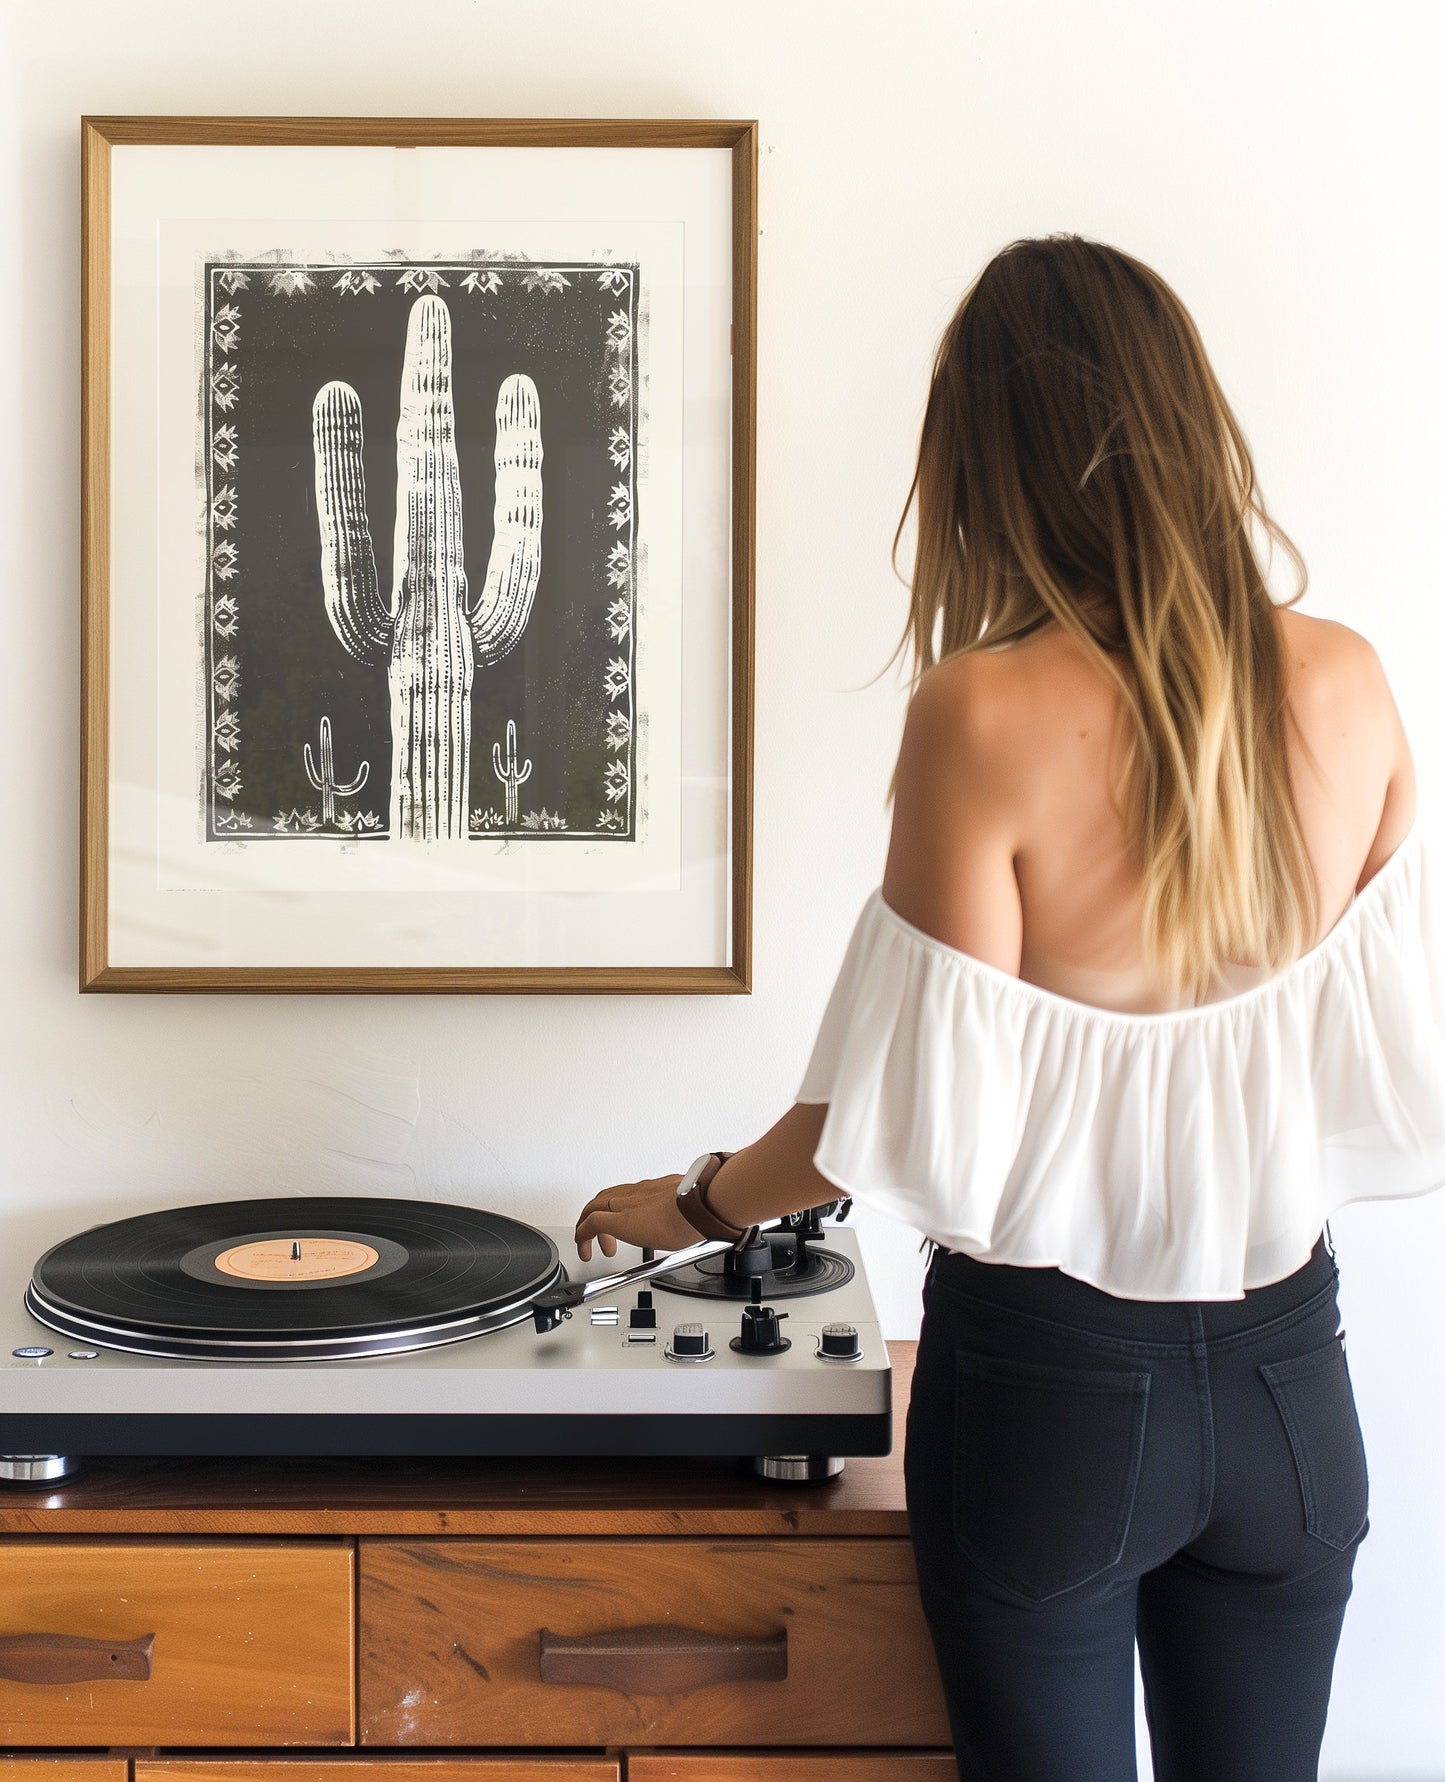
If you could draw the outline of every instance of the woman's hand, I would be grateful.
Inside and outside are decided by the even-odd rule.
[[[593,1240],[599,1242],[604,1257],[615,1256],[618,1241],[663,1251],[677,1250],[700,1241],[700,1235],[677,1208],[676,1191],[682,1177],[681,1173],[609,1187],[593,1197],[584,1207],[574,1233],[580,1258],[591,1260]]]
[[[818,1144],[828,1105],[796,1103],[759,1139],[730,1155],[713,1176],[707,1188],[707,1202],[719,1218],[741,1230],[753,1225],[765,1226],[789,1214],[836,1200],[840,1190],[813,1167],[812,1158]],[[581,1259],[591,1260],[593,1241],[599,1242],[604,1256],[613,1257],[618,1241],[662,1251],[677,1250],[700,1241],[700,1235],[677,1209],[676,1189],[683,1177],[674,1175],[612,1186],[596,1195],[585,1205],[574,1232]]]

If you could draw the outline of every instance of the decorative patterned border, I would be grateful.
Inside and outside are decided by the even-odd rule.
[[[602,620],[617,650],[604,672],[606,747],[616,752],[605,771],[605,803],[591,829],[573,825],[559,812],[528,810],[513,827],[491,805],[470,812],[471,836],[526,840],[611,837],[630,841],[634,834],[636,611],[636,450],[641,410],[637,342],[640,270],[635,262],[536,262],[524,254],[479,249],[462,258],[439,258],[423,263],[408,254],[374,260],[298,261],[279,248],[264,257],[219,256],[205,261],[203,499],[207,557],[205,613],[208,807],[213,839],[389,839],[387,822],[372,811],[341,811],[329,826],[313,807],[276,813],[268,830],[232,806],[244,788],[240,775],[240,662],[230,647],[240,631],[240,604],[232,584],[242,569],[235,540],[238,443],[234,419],[243,393],[241,293],[262,282],[274,296],[302,297],[325,288],[362,298],[382,288],[385,277],[401,290],[436,293],[454,287],[482,297],[498,292],[507,276],[518,275],[525,290],[552,294],[575,287],[568,275],[594,275],[602,296],[622,300],[608,317],[605,335],[607,395],[619,415],[605,442],[609,460],[620,476],[610,489],[606,519],[617,535],[606,557],[606,585],[615,591]]]

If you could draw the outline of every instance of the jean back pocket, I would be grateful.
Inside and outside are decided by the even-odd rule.
[[[974,1564],[997,1583],[1032,1601],[1042,1601],[1092,1579],[1119,1562],[1129,1530],[1142,1462],[1150,1376],[1148,1372],[1063,1367],[966,1351],[955,1351],[954,1539]]]
[[[1258,1365],[1281,1417],[1294,1457],[1307,1531],[1330,1547],[1343,1550],[1358,1538],[1366,1527],[1369,1495],[1366,1456],[1341,1332],[1326,1343],[1295,1357]]]

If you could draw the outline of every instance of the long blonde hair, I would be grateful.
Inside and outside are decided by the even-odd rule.
[[[909,510],[917,497],[917,544],[908,623],[892,659],[911,641],[916,679],[938,659],[1010,643],[1055,619],[1118,685],[1132,720],[1124,770],[1131,838],[1143,870],[1145,957],[1159,977],[1200,999],[1226,959],[1281,968],[1311,944],[1317,916],[1315,878],[1289,785],[1285,661],[1275,605],[1248,534],[1253,515],[1297,567],[1301,598],[1308,581],[1302,555],[1263,508],[1249,451],[1183,303],[1158,274],[1122,251],[1069,233],[1014,241],[990,261],[964,294],[937,347],[914,475],[893,544],[894,565]]]

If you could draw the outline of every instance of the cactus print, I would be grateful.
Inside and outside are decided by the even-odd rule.
[[[203,833],[221,843],[495,844],[636,839],[636,566],[644,562],[638,507],[638,264],[544,264],[480,250],[460,260],[285,264],[215,260],[204,267],[198,455],[208,567],[202,622],[207,751]]]

